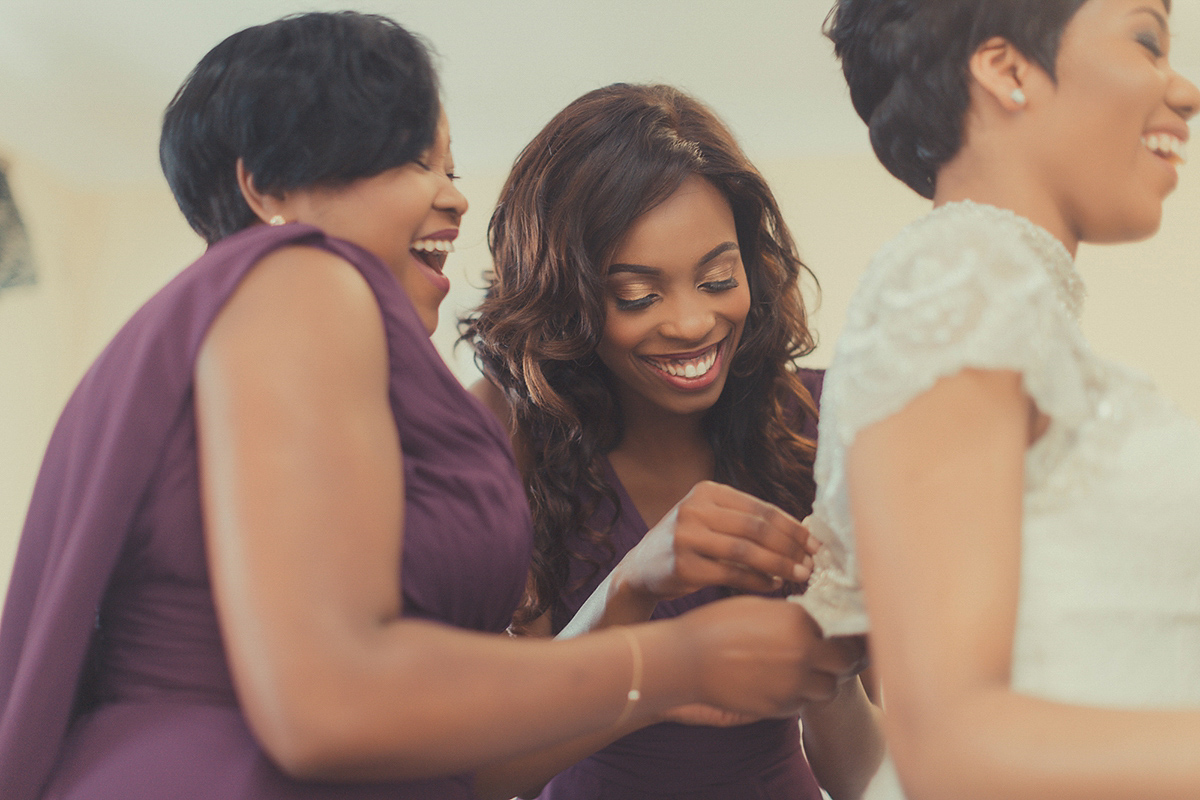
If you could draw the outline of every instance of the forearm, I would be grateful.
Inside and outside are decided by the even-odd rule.
[[[657,600],[648,594],[633,592],[622,578],[619,567],[604,579],[571,620],[558,635],[558,639],[567,639],[592,631],[615,625],[633,624],[649,620],[657,604]]]
[[[1050,797],[1060,800],[1179,800],[1200,797],[1200,711],[1120,711],[1058,704],[997,689],[981,693],[931,714],[926,725],[892,714],[885,721],[894,758],[911,800],[958,800],[964,796],[981,800],[1021,800]]]
[[[549,780],[563,770],[625,735],[655,721],[641,716],[628,718],[619,728],[615,726],[556,744],[548,748],[482,768],[475,773],[475,790],[481,797],[505,800],[515,795],[535,797]],[[649,620],[655,605],[653,600],[639,606],[626,595],[618,597],[611,572],[597,588],[556,638],[569,639],[614,625],[632,624]],[[545,635],[549,636],[550,620],[544,617]]]
[[[352,780],[413,779],[476,770],[591,735],[601,745],[625,708],[633,674],[631,649],[623,634],[608,633],[566,642],[474,634],[423,622],[403,620],[384,626],[376,642],[324,663],[332,666],[308,669],[291,688],[282,686],[274,706],[287,712],[250,715],[258,736],[276,744],[273,754],[290,773],[309,778]],[[695,687],[688,677],[688,646],[662,624],[654,624],[636,631],[643,661],[640,698],[626,722],[635,728],[657,719],[665,708],[694,700]]]
[[[861,796],[881,763],[886,749],[882,725],[882,711],[870,702],[860,681],[856,678],[843,684],[834,698],[827,702],[809,704],[801,714],[805,751],[820,785],[835,800],[852,800]]]

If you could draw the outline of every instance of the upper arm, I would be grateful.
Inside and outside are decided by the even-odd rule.
[[[527,473],[531,463],[531,455],[526,438],[518,427],[515,418],[513,408],[501,389],[491,380],[485,376],[469,387],[469,391],[487,407],[509,433],[518,467],[522,474]]]
[[[848,481],[863,583],[872,624],[872,645],[885,689],[890,717],[909,735],[942,718],[957,699],[979,688],[1008,686],[1019,578],[1025,452],[1029,436],[1030,406],[1018,372],[966,370],[940,381],[895,414],[860,431],[848,454]]]
[[[469,391],[487,407],[506,429],[511,431],[513,426],[513,416],[511,406],[498,386],[487,377],[483,377],[469,387]]]
[[[381,313],[368,285],[351,265],[323,251],[295,246],[271,254],[250,272],[212,325],[196,362],[196,410],[205,530],[216,605],[235,683],[252,725],[269,740],[271,727],[292,701],[319,686],[357,637],[400,612],[399,564],[403,523],[403,492],[400,447],[388,400],[388,365]]]

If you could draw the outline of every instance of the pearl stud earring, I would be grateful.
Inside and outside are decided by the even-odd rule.
[[[287,223],[283,216],[278,214],[271,217],[268,223],[271,226],[281,226]]]
[[[1018,106],[1024,106],[1027,102],[1027,97],[1021,88],[1019,87],[1013,89],[1010,95],[1011,100]]]

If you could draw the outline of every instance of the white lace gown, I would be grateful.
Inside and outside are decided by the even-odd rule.
[[[1067,703],[1110,708],[1200,708],[1200,426],[1171,405],[1145,378],[1095,355],[1077,325],[1084,291],[1069,253],[1053,235],[1011,212],[970,202],[943,205],[910,226],[878,253],[858,287],[824,385],[816,473],[818,490],[810,528],[824,542],[808,592],[797,598],[829,635],[863,633],[870,627],[862,599],[846,476],[846,455],[858,431],[899,411],[938,380],[967,368],[1015,370],[1022,374],[1026,392],[1052,423],[1026,454],[1021,576],[1012,669],[1014,691]],[[874,799],[903,797],[890,764],[885,764],[867,796]]]

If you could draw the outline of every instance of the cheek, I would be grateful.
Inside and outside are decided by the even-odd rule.
[[[721,313],[727,319],[740,331],[743,327],[750,311],[752,299],[748,288],[743,281],[742,286],[729,294],[722,306]]]
[[[1046,135],[1039,147],[1040,174],[1047,187],[1076,214],[1087,216],[1119,203],[1137,177],[1142,149],[1141,140],[1146,114],[1133,108],[1130,102],[1118,103],[1110,96],[1106,102],[1098,102],[1095,94],[1069,106],[1045,129]]]
[[[637,328],[619,315],[614,313],[610,307],[606,320],[602,336],[597,346],[597,354],[604,363],[611,369],[617,368],[620,362],[624,361],[632,350],[638,339]]]
[[[637,359],[638,354],[654,348],[646,343],[655,339],[657,329],[662,322],[662,317],[655,312],[661,308],[661,304],[638,313],[618,312],[610,303],[608,307],[602,336],[595,351],[602,362],[615,374],[619,376],[637,368],[633,364]]]
[[[1162,74],[1148,63],[1139,63],[1131,58],[1118,61],[1091,62],[1060,78],[1062,87],[1070,80],[1072,101],[1065,104],[1066,125],[1073,123],[1072,134],[1064,144],[1073,146],[1077,155],[1086,159],[1089,150],[1128,151],[1139,145],[1141,136],[1150,118],[1163,102],[1166,84]]]

